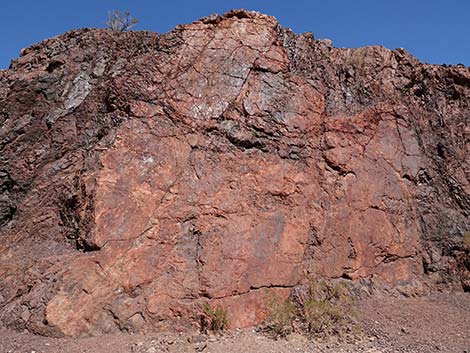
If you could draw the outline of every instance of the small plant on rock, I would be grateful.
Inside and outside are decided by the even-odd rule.
[[[108,13],[107,28],[115,32],[126,32],[138,23],[138,20],[132,17],[129,11],[127,11],[123,14],[121,11],[115,10]]]

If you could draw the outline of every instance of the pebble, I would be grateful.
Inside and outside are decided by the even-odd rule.
[[[198,345],[195,347],[195,349],[197,352],[201,352],[205,350],[207,347],[207,343],[203,343]]]

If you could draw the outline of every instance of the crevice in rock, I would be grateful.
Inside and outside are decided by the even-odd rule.
[[[264,145],[260,140],[256,139],[243,139],[232,134],[226,134],[227,139],[235,146],[243,150],[252,149],[256,149],[263,150],[265,146]]]
[[[53,60],[47,65],[46,70],[47,72],[51,73],[57,69],[64,65],[64,62],[59,60]]]
[[[342,166],[336,164],[324,156],[324,158],[323,158],[329,168],[330,168],[341,176],[345,176],[350,175],[356,176],[355,172],[344,169]]]
[[[305,246],[305,248],[303,258],[307,261],[312,259],[314,255],[316,250],[322,243],[318,230],[314,227],[311,227],[309,235],[309,237]]]
[[[403,255],[403,256],[396,254],[391,254],[387,253],[389,254],[385,254],[381,262],[384,263],[388,263],[404,259],[413,258],[417,255],[415,254]]]
[[[78,195],[75,194],[70,197],[63,200],[61,209],[59,213],[63,226],[66,232],[66,238],[72,240],[78,240],[79,230],[80,217],[79,210],[80,206],[79,204]]]
[[[275,284],[276,285],[272,284],[273,285],[252,286],[250,286],[249,290],[242,292],[235,293],[221,296],[214,296],[209,299],[222,299],[232,297],[236,297],[245,295],[250,293],[254,291],[257,291],[269,289],[291,289],[298,285],[298,284],[289,285]]]
[[[406,173],[402,175],[402,179],[407,180],[413,183],[415,182],[415,178]]]
[[[237,10],[232,10],[224,15],[223,17],[227,18],[231,18],[235,17],[238,19],[248,19],[254,17],[247,10],[239,9],[235,9]]]
[[[79,249],[83,250],[84,253],[91,252],[93,252],[101,250],[101,247],[94,243],[89,242],[85,241],[82,241],[80,246]]]
[[[189,218],[186,222],[190,222],[189,227],[189,232],[191,237],[195,242],[195,249],[194,258],[196,265],[197,279],[199,287],[201,289],[202,275],[204,263],[201,258],[202,254],[201,254],[203,247],[201,240],[202,234],[192,221],[198,217],[194,216]]]
[[[13,219],[17,211],[14,189],[16,185],[15,181],[11,177],[7,171],[3,170],[4,171],[0,171],[0,229],[10,221]]]
[[[356,259],[357,257],[357,253],[352,240],[349,236],[347,240],[348,241],[349,249],[349,251],[348,258],[352,259]]]

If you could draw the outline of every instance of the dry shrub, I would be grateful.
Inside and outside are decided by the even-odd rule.
[[[138,20],[132,17],[129,11],[126,11],[124,14],[120,11],[115,10],[108,13],[107,28],[115,32],[125,32],[129,30],[138,23]]]
[[[227,325],[228,319],[227,310],[217,305],[214,309],[211,305],[207,303],[204,307],[204,315],[206,316],[208,323],[208,328],[215,333],[219,333],[225,329]]]
[[[353,301],[350,292],[343,283],[337,282],[336,283],[314,279],[307,285],[300,287],[293,291],[288,299],[284,301],[275,298],[271,299],[268,304],[270,311],[264,327],[276,337],[284,337],[294,331],[313,336],[326,336],[336,334],[340,335],[349,331],[353,331],[357,329],[353,319],[353,314],[352,307]]]
[[[296,317],[297,313],[297,309],[293,303],[288,299],[281,301],[277,297],[273,297],[268,304],[269,310],[267,321],[267,326],[268,330],[272,332],[275,337],[285,337],[293,331],[293,323]]]

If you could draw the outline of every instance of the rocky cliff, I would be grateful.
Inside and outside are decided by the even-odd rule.
[[[371,47],[355,49],[335,49],[328,40],[315,40],[312,34],[297,35],[281,27],[273,17],[245,11],[233,11],[223,16],[210,16],[162,35],[148,32],[117,33],[96,29],[75,30],[23,50],[20,57],[0,74],[0,316],[2,325],[49,335],[86,335],[120,331],[143,331],[197,327],[205,303],[226,307],[232,328],[253,325],[265,318],[267,301],[274,296],[287,296],[290,290],[313,276],[350,281],[359,293],[424,294],[434,290],[470,290],[470,138],[470,69],[463,66],[435,66],[421,63],[405,51]]]

